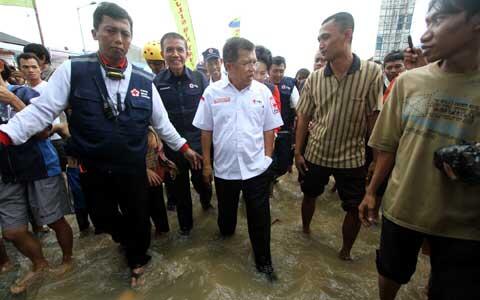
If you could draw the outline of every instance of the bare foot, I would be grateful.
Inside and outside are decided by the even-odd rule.
[[[17,279],[14,284],[10,286],[10,292],[13,294],[19,294],[27,290],[27,288],[36,282],[44,277],[47,266],[36,271],[30,271],[22,278]]]
[[[62,276],[69,272],[73,270],[74,266],[73,260],[71,260],[67,262],[63,262],[60,265],[49,269],[49,272],[56,276]]]
[[[0,274],[5,273],[10,271],[14,268],[14,264],[10,261],[8,259],[8,261],[1,265],[0,268]]]
[[[145,268],[143,267],[139,267],[131,270],[131,288],[135,288],[141,286],[142,286],[145,284],[145,280],[143,277],[143,276],[145,272]]]
[[[347,261],[351,261],[353,260],[350,254],[350,251],[348,251],[343,249],[341,250],[340,250],[339,254],[339,258],[342,260]]]

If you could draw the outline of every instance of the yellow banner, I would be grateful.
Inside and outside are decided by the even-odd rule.
[[[33,0],[0,0],[0,5],[13,6],[25,7],[29,8],[33,8]]]
[[[187,41],[191,54],[189,58],[186,63],[187,67],[193,70],[196,66],[197,58],[197,48],[195,36],[187,0],[170,0],[170,4],[173,15],[174,15],[177,27],[177,32],[183,36]]]

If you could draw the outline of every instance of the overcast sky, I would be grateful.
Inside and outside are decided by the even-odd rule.
[[[315,51],[318,47],[317,36],[322,21],[331,14],[341,11],[353,13],[356,23],[353,46],[354,51],[364,59],[373,56],[376,38],[381,0],[284,0],[188,0],[197,42],[198,54],[208,47],[215,47],[221,49],[225,41],[231,34],[228,24],[235,17],[241,17],[241,36],[247,38],[256,44],[268,47],[274,55],[283,55],[287,61],[287,73],[292,76],[300,68],[305,67],[311,69]],[[96,50],[97,46],[91,37],[92,15],[95,5],[88,6],[89,0],[37,0],[37,4],[46,45],[51,48],[63,49],[66,45],[70,50],[82,50],[82,44],[76,7],[87,5],[79,10],[87,50]],[[160,39],[163,34],[170,31],[176,31],[175,23],[169,5],[169,0],[114,0],[132,15],[134,26],[133,44],[141,47],[149,40]],[[7,33],[32,42],[40,42],[33,10],[24,8],[1,6],[0,31]],[[428,0],[417,0],[412,28],[413,43],[418,44],[420,36],[425,27],[424,21]]]

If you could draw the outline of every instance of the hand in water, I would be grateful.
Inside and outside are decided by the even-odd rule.
[[[379,206],[377,203],[376,197],[374,194],[370,193],[367,192],[358,208],[359,212],[359,216],[360,220],[364,226],[368,227],[378,222],[378,216]]]

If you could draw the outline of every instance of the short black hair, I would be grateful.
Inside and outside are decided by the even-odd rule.
[[[179,39],[183,41],[184,41],[186,50],[188,51],[188,45],[187,41],[184,36],[176,32],[169,32],[165,34],[164,34],[161,39],[160,42],[162,51],[164,49],[164,45],[163,45],[165,40],[170,38],[173,39]]]
[[[286,68],[286,61],[284,57],[280,56],[276,56],[272,58],[272,65],[279,65],[283,64]]]
[[[25,53],[33,53],[38,57],[36,58],[45,59],[46,64],[51,64],[51,57],[49,52],[47,48],[40,44],[32,43],[31,43],[24,46],[23,51]]]
[[[383,65],[384,65],[389,62],[397,61],[398,60],[402,60],[403,62],[404,57],[403,52],[399,50],[396,50],[392,51],[385,56],[384,59]]]
[[[93,16],[93,25],[95,30],[99,30],[98,29],[103,19],[103,16],[107,16],[115,20],[120,20],[127,19],[130,25],[130,29],[133,34],[133,23],[132,19],[126,10],[114,3],[108,2],[101,2],[94,11]]]
[[[224,63],[233,63],[237,61],[238,59],[239,54],[239,50],[241,50],[254,51],[255,47],[253,43],[248,40],[244,38],[238,37],[233,37],[229,39],[228,39],[225,44],[223,48],[223,55]]]
[[[467,18],[469,18],[479,13],[480,13],[480,1],[476,0],[431,0],[429,4],[428,11],[432,10],[434,7],[440,11],[448,14],[452,14],[459,13],[463,11],[467,12]]]
[[[302,68],[298,70],[295,77],[296,78],[300,76],[307,78],[310,74],[310,71],[309,70],[305,68]]]
[[[353,16],[350,13],[346,12],[339,12],[325,19],[322,24],[323,25],[333,20],[333,21],[341,26],[342,30],[343,31],[350,28],[353,33],[355,25]]]
[[[28,59],[32,59],[36,60],[39,66],[40,66],[40,60],[37,55],[33,54],[35,53],[25,52],[27,53],[22,53],[16,57],[16,61],[18,66],[20,67],[21,65],[20,63],[21,59],[28,60]]]
[[[255,50],[257,61],[263,62],[267,67],[267,70],[270,69],[272,62],[272,55],[270,50],[263,46],[255,46]]]

